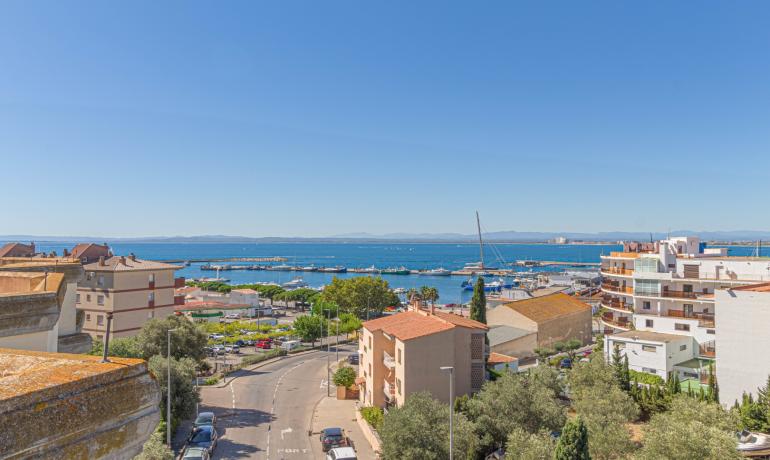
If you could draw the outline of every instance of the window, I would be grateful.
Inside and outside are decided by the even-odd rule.
[[[368,366],[369,368],[369,374],[373,373],[372,372],[372,366],[370,362]]]
[[[646,319],[645,322],[645,327],[649,328],[653,328],[653,324],[654,324],[653,320],[649,319]]]
[[[652,374],[657,375],[657,370],[655,369],[643,367],[642,370],[644,372]]]
[[[95,273],[93,272],[88,272],[86,278],[87,280],[91,280],[95,275]]]
[[[679,351],[685,351],[687,349],[687,345],[686,344],[682,344],[684,345],[681,345],[679,349],[681,350]]]
[[[100,326],[104,325],[104,316],[102,315],[97,315],[97,325]]]
[[[682,331],[690,331],[690,325],[688,324],[679,323],[675,323],[675,330]]]
[[[642,345],[642,351],[655,353],[657,351],[657,347],[650,345]]]
[[[97,298],[97,304],[100,305],[104,305],[104,296],[102,295],[98,295]]]
[[[372,345],[372,340],[371,335],[368,340],[369,346],[371,349]]]
[[[402,394],[401,387],[401,380],[398,378],[396,378],[396,385],[397,391],[399,395]]]
[[[397,360],[398,364],[401,364],[401,358],[402,352],[400,348],[397,351]]]
[[[706,332],[708,334],[713,335],[715,334],[715,330],[713,329],[707,329]]]
[[[148,312],[148,318],[151,319],[154,317],[154,310],[153,312],[152,310]]]
[[[639,295],[654,296],[658,296],[660,292],[660,282],[657,280],[635,280],[635,293]]]
[[[154,296],[154,292],[150,292],[149,294],[148,292],[148,301],[150,302],[154,302],[155,298]]]
[[[149,275],[149,283],[154,283],[155,281],[155,275],[156,274],[152,273],[150,274]]]
[[[649,301],[643,301],[643,305],[642,306],[643,310],[650,310],[651,308],[651,302]]]
[[[89,294],[86,295],[86,300],[87,302],[91,302],[91,295]]]
[[[76,303],[78,303],[78,305],[81,301],[81,296],[80,294],[76,294]]]
[[[100,286],[104,286],[104,277],[103,275],[99,275],[97,279],[97,285]]]
[[[89,322],[91,321],[91,317],[90,313],[86,313],[86,321]]]
[[[101,340],[99,341],[103,340],[103,335],[97,335],[97,340]]]

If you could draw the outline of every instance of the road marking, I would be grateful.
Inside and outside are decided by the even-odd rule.
[[[275,412],[275,403],[279,386],[280,386],[284,377],[300,366],[306,362],[303,360],[282,374],[278,379],[275,386],[269,416],[271,421]],[[270,460],[270,436],[271,432],[272,422],[268,424],[267,436],[266,449],[266,460]]]
[[[290,427],[289,428],[281,430],[281,439],[283,440],[285,439],[285,435],[288,434],[292,433],[293,429]]]
[[[232,382],[229,385],[232,395],[232,406],[233,412],[235,409],[235,403],[236,401],[234,389]]]

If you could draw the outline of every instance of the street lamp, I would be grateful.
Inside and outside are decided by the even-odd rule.
[[[171,378],[171,332],[177,331],[178,328],[167,329],[167,412],[166,421],[167,443],[168,447],[171,448]]]
[[[451,366],[444,366],[440,367],[440,371],[448,371],[450,380],[449,403],[450,414],[449,419],[449,459],[453,460],[453,429],[454,395],[453,380],[454,382],[453,374],[454,368]]]

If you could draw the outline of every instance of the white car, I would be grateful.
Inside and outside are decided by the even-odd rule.
[[[356,453],[352,447],[340,447],[331,449],[326,455],[326,460],[357,460]]]

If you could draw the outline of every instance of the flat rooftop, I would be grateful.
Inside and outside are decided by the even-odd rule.
[[[640,340],[654,342],[666,343],[678,341],[692,337],[685,335],[670,334],[647,331],[633,330],[620,333],[613,334],[608,337],[613,338],[620,338],[632,340]]]

